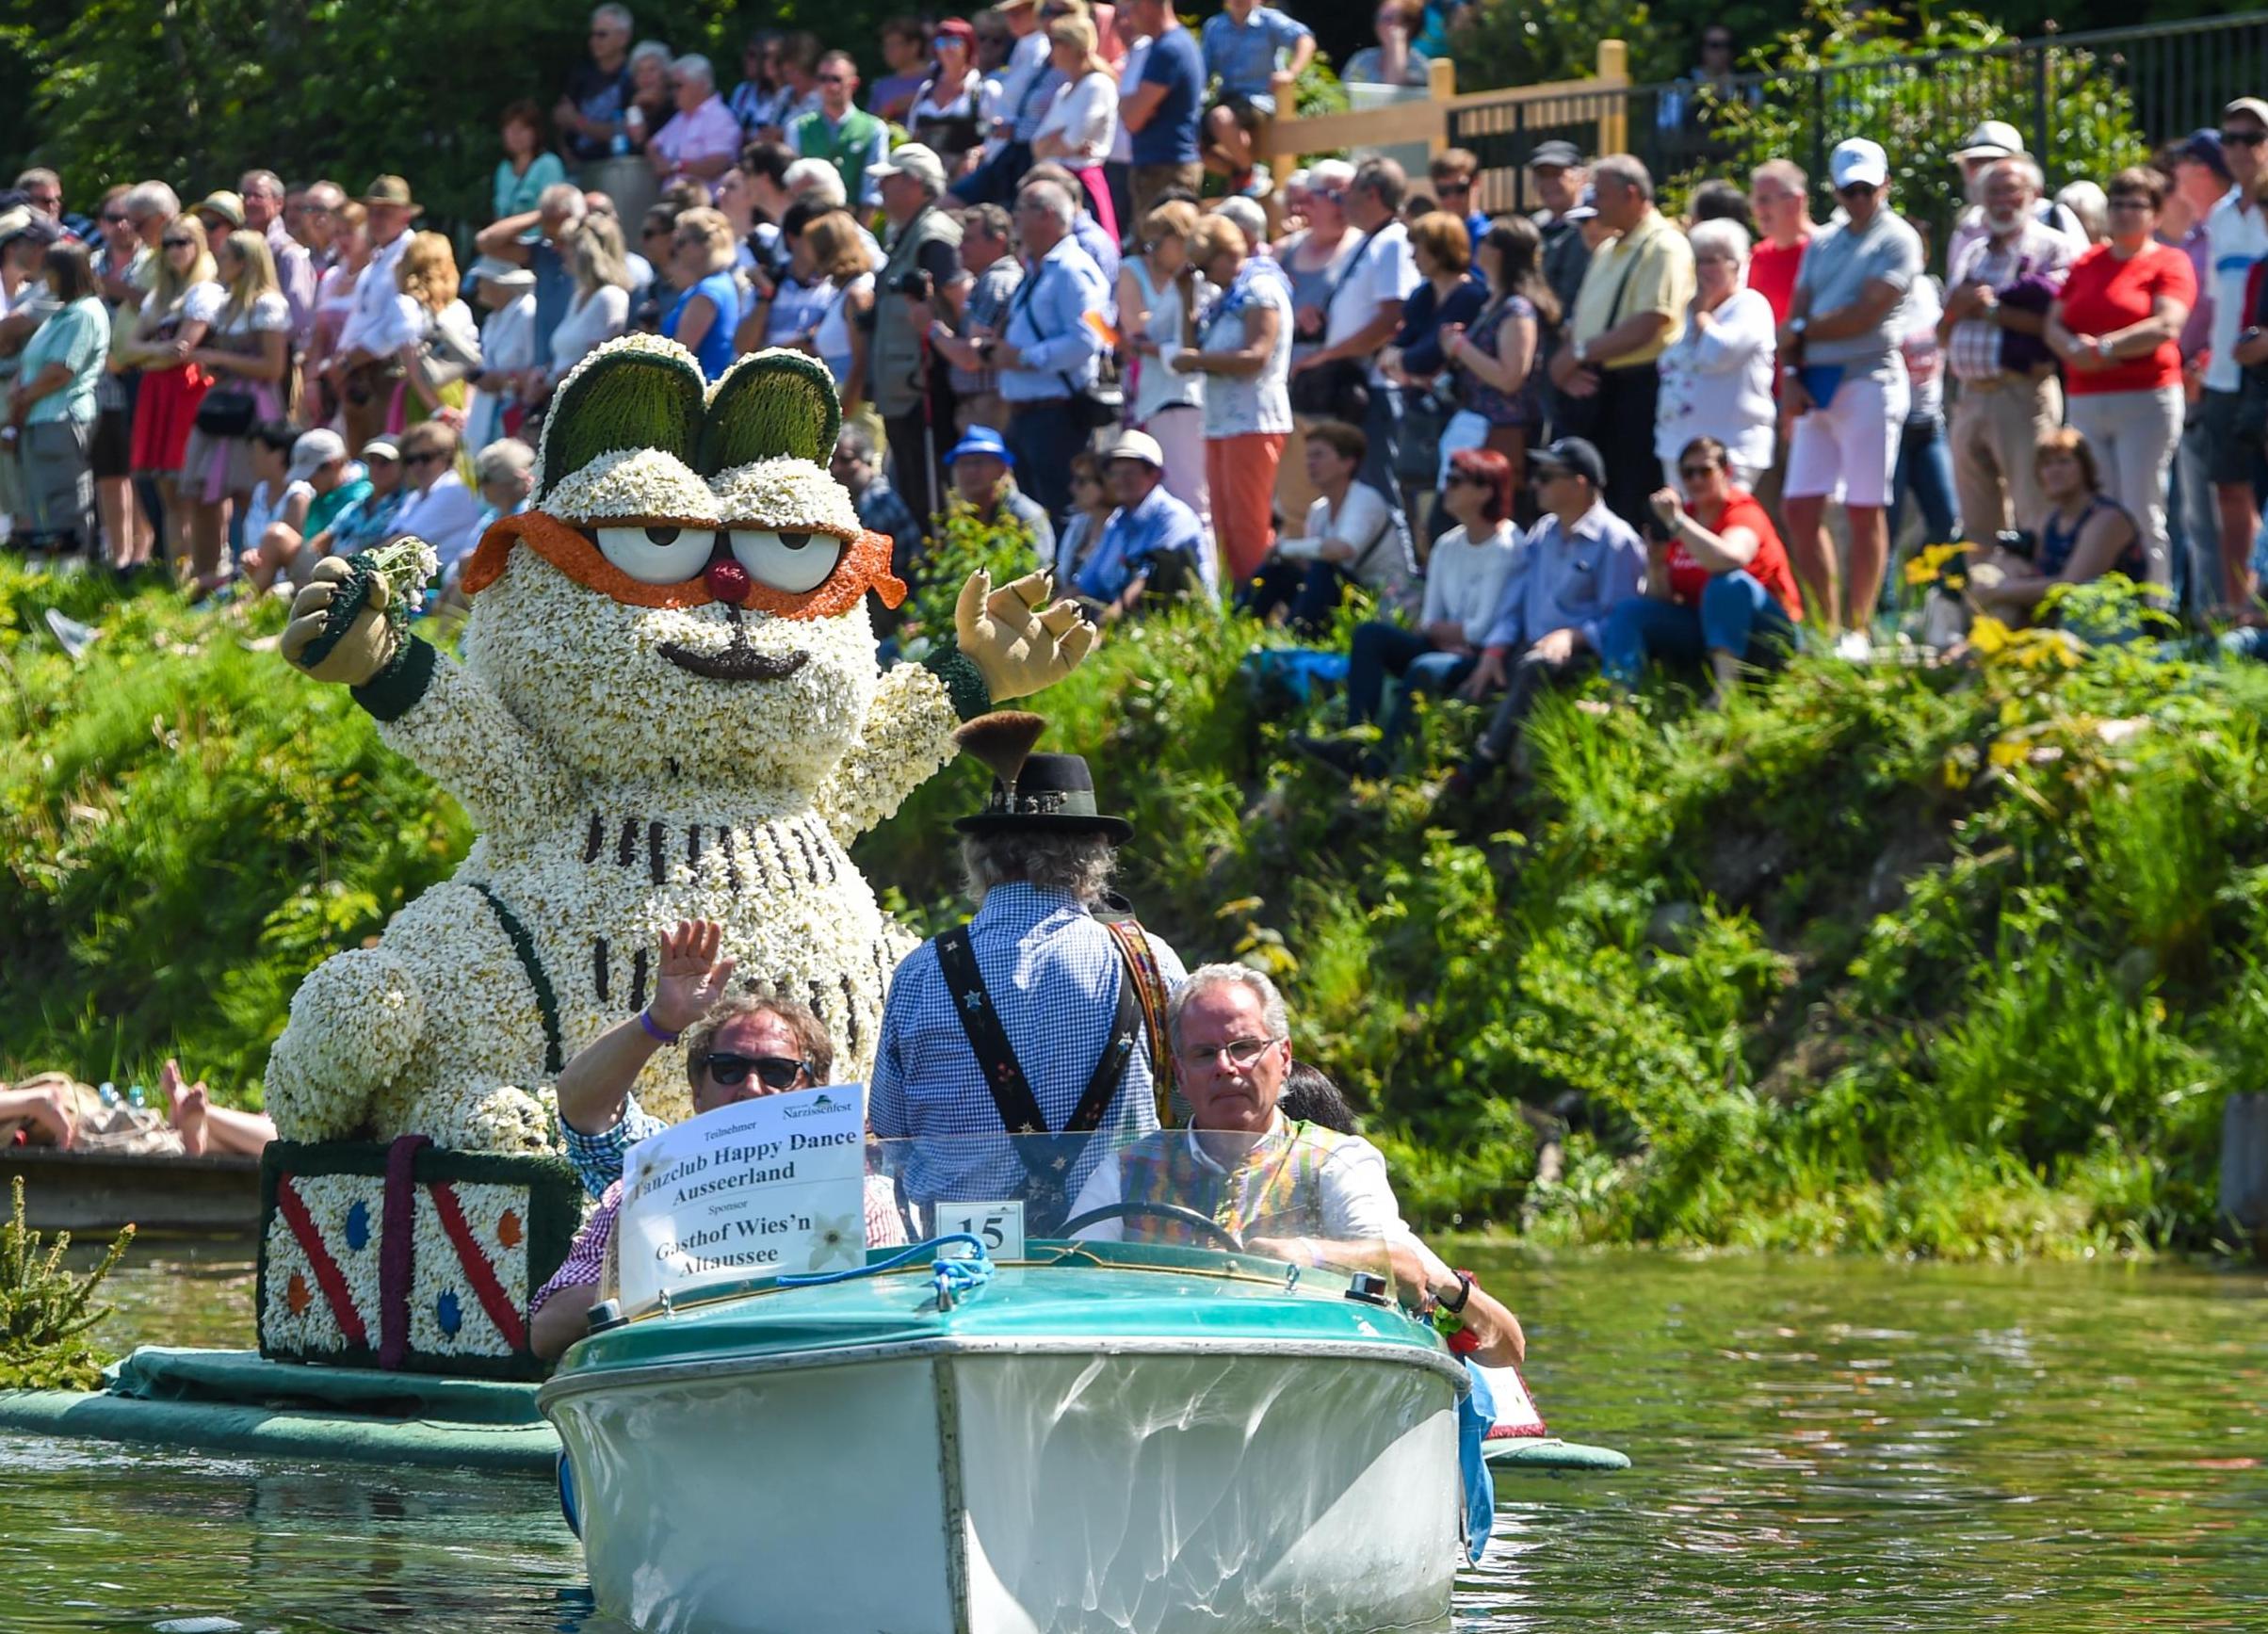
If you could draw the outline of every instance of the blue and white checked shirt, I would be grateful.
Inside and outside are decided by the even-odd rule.
[[[1124,967],[1110,933],[1072,897],[1014,881],[989,889],[969,929],[979,972],[1050,1130],[1061,1130],[1073,1114],[1110,1035]],[[911,1154],[903,1173],[913,1199],[1002,1200],[1023,1195],[1028,1175],[1012,1149],[979,1138],[1003,1135],[999,1113],[950,996],[933,942],[915,950],[899,966],[890,984],[869,1099],[869,1127],[877,1138],[936,1141],[941,1145]],[[1113,1139],[1094,1143],[1069,1180],[1073,1197],[1100,1153],[1158,1126],[1146,1032],[1131,1054],[1116,1100],[1097,1131]],[[1153,934],[1150,945],[1168,987],[1177,987],[1187,973],[1174,951]],[[968,1142],[964,1153],[943,1144],[958,1138]]]
[[[566,1155],[591,1196],[597,1198],[623,1174],[626,1149],[668,1128],[666,1122],[642,1110],[634,1093],[626,1096],[623,1118],[610,1128],[589,1136],[557,1120]]]
[[[1241,26],[1224,10],[1206,20],[1200,37],[1204,67],[1208,76],[1219,78],[1223,93],[1250,99],[1272,97],[1272,76],[1302,40],[1311,38],[1312,30],[1285,12],[1270,6],[1256,7]]]
[[[1101,603],[1115,602],[1136,576],[1155,572],[1157,558],[1178,551],[1187,555],[1190,568],[1194,572],[1204,552],[1204,532],[1195,512],[1159,483],[1131,510],[1122,506],[1110,515],[1099,545],[1073,581],[1079,593]]]

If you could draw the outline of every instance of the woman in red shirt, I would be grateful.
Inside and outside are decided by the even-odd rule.
[[[2083,252],[2074,263],[2047,320],[2047,344],[2065,361],[2067,422],[2084,436],[2099,462],[2105,495],[2126,507],[2141,524],[2151,583],[2169,583],[2165,509],[2169,473],[2185,415],[2179,333],[2197,297],[2195,270],[2183,251],[2155,240],[2165,186],[2156,170],[2138,168],[2122,171],[2109,186],[2110,240]]]
[[[1684,503],[1667,487],[1653,494],[1647,528],[1649,558],[1643,594],[1611,610],[1599,643],[1606,673],[1627,686],[1636,686],[1650,656],[1695,661],[1706,657],[1718,701],[1738,686],[1741,668],[1787,651],[1803,615],[1801,597],[1783,544],[1760,503],[1730,481],[1725,445],[1713,437],[1700,436],[1688,443],[1679,454],[1677,470],[1690,498]]]

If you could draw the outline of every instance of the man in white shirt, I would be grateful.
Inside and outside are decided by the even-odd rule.
[[[391,538],[413,536],[429,543],[439,559],[441,583],[454,584],[459,563],[476,547],[483,504],[457,472],[458,439],[455,430],[445,422],[428,420],[407,429],[398,440],[407,497],[394,520]]]
[[[2253,268],[2268,256],[2268,212],[2260,200],[2268,134],[2268,102],[2247,96],[2228,104],[2222,116],[2221,151],[2234,184],[2207,218],[2208,263],[2212,308],[2203,400],[2207,463],[2219,518],[2223,583],[2217,590],[2227,607],[2243,607],[2251,597],[2249,553],[2259,522],[2254,482],[2263,458],[2257,439],[2241,434],[2237,423],[2244,367],[2268,361],[2268,343],[2261,339],[2256,313],[2247,299]]]
[[[1400,212],[1408,186],[1401,166],[1389,158],[1373,158],[1358,168],[1343,206],[1349,222],[1363,238],[1332,288],[1325,313],[1324,344],[1290,364],[1293,377],[1341,362],[1361,364],[1369,400],[1362,427],[1369,443],[1360,478],[1386,498],[1400,527],[1403,526],[1395,475],[1402,414],[1401,392],[1380,370],[1376,357],[1401,328],[1404,302],[1420,282]]]
[[[371,258],[357,281],[353,300],[332,353],[332,382],[343,403],[344,430],[348,448],[357,448],[382,432],[398,374],[398,360],[389,351],[381,352],[377,345],[394,324],[399,262],[408,245],[411,226],[422,210],[404,178],[382,173],[374,180],[362,201],[367,211],[366,225],[372,246]]]

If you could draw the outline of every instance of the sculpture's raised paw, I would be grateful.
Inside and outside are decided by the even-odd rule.
[[[1100,634],[1069,599],[1051,601],[1052,576],[1044,571],[1024,576],[995,591],[987,572],[979,569],[964,585],[955,609],[958,648],[979,668],[994,703],[1032,695],[1070,674],[1097,642]]]
[[[396,655],[396,637],[384,615],[392,592],[382,574],[361,574],[343,558],[327,558],[314,568],[309,583],[296,595],[280,648],[284,658],[316,680],[361,687],[384,671]]]

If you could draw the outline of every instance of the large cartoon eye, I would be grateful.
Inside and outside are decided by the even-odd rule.
[[[834,571],[846,546],[840,539],[826,533],[777,532],[737,528],[728,533],[733,555],[760,583],[788,594],[811,591],[825,581]]]
[[[647,584],[677,584],[695,578],[703,572],[712,554],[715,537],[714,529],[668,526],[598,527],[595,536],[599,549],[610,563],[635,579]]]

